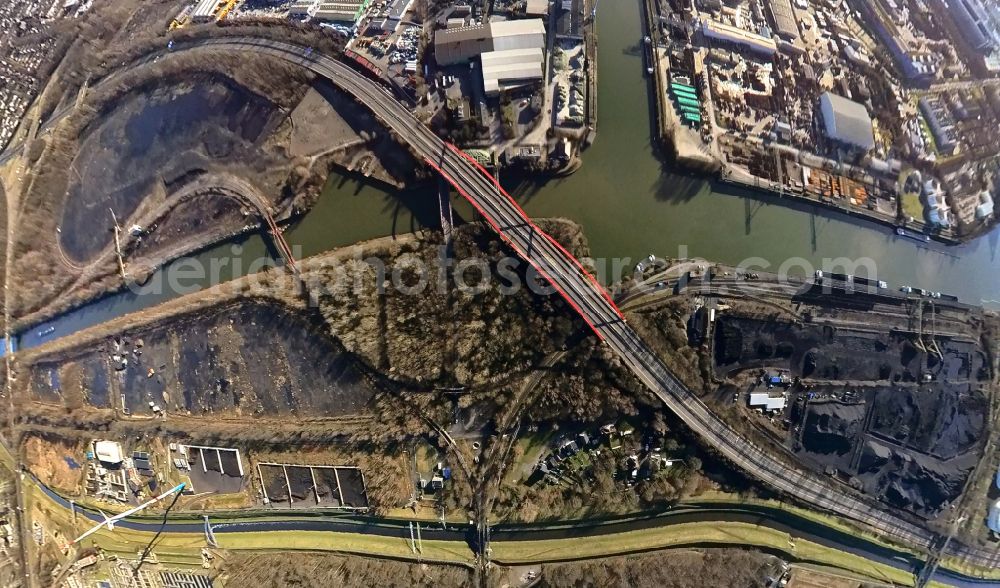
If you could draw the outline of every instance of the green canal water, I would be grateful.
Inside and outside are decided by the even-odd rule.
[[[896,236],[887,228],[806,206],[776,204],[777,198],[721,186],[702,177],[675,173],[658,156],[652,145],[650,90],[637,46],[643,35],[638,0],[611,0],[600,5],[598,17],[598,135],[595,143],[583,154],[584,166],[567,179],[532,180],[502,179],[533,217],[567,217],[583,225],[595,259],[630,259],[632,263],[651,254],[666,257],[698,257],[734,265],[753,259],[755,268],[773,270],[787,264],[795,275],[826,267],[824,260],[870,260],[879,277],[894,286],[912,285],[959,296],[963,301],[1000,308],[1000,230],[961,247],[926,245]],[[331,177],[316,207],[285,233],[297,256],[309,256],[364,240],[439,226],[437,200],[433,187],[399,192],[385,190],[349,176]],[[177,293],[169,289],[136,293],[126,292],[89,304],[21,334],[22,346],[27,347],[175,297]],[[211,267],[214,259],[230,262],[217,277],[224,281],[245,273],[252,261],[268,255],[261,237],[252,237],[211,248],[194,257],[201,267]],[[457,218],[472,219],[472,209],[464,202],[454,200]],[[41,335],[51,325],[55,334]],[[168,270],[187,261],[170,263]]]
[[[890,229],[806,206],[787,207],[775,197],[756,195],[712,182],[702,177],[675,173],[658,157],[652,143],[650,89],[636,45],[643,35],[639,2],[630,0],[615,0],[600,5],[598,17],[598,133],[596,142],[584,154],[584,167],[568,178],[543,181],[504,182],[533,217],[567,217],[583,225],[595,258],[642,258],[651,253],[664,257],[695,256],[735,265],[752,257],[769,261],[773,269],[787,263],[799,273],[810,267],[822,270],[825,259],[871,259],[880,277],[896,286],[910,284],[957,295],[974,304],[1000,298],[1000,233],[996,232],[963,247],[926,246],[894,235]],[[431,191],[411,191],[399,196],[339,175],[331,179],[317,207],[287,233],[290,242],[301,246],[307,256],[361,240],[438,225],[436,199]],[[457,213],[470,219],[470,209],[456,201]]]

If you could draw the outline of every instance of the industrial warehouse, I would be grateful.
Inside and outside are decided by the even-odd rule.
[[[866,153],[875,147],[874,133],[871,118],[864,105],[847,99],[841,96],[828,92],[822,95],[820,99],[820,110],[826,135],[830,140],[835,141],[850,149],[854,149]]]
[[[719,170],[726,182],[771,191],[874,220],[902,239],[958,243],[989,228],[998,221],[993,207],[1000,190],[1000,163],[992,130],[1000,120],[996,83],[976,87],[955,79],[1000,74],[1000,60],[994,50],[1000,40],[1000,6],[975,0],[941,3],[939,24],[928,23],[918,3],[902,0],[859,1],[857,12],[842,3],[813,3],[800,0],[698,0],[689,11],[679,9],[680,2],[662,2],[651,36],[645,39],[648,72],[657,82],[660,133],[685,165],[696,169]]]
[[[467,61],[484,53],[499,51],[534,49],[541,49],[545,47],[545,28],[541,19],[526,19],[528,20],[504,21],[438,31],[434,38],[435,59],[439,65],[451,65]]]
[[[28,0],[7,28],[9,64],[35,64],[44,30],[53,29],[55,69],[39,73],[9,148],[0,155],[0,190],[8,249],[0,264],[5,330],[0,439],[0,586],[6,588],[238,588],[261,586],[485,587],[614,586],[689,588],[842,588],[1000,584],[1000,232],[993,204],[1000,195],[999,5],[986,0],[773,0],[538,0]]]

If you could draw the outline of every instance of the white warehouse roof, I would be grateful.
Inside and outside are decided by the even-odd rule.
[[[437,31],[434,38],[436,61],[443,66],[462,62],[487,52],[537,48],[541,49],[545,47],[545,31],[542,19],[528,19],[524,20],[503,21]]]
[[[751,392],[749,403],[750,406],[762,406],[766,411],[782,410],[785,408],[786,400],[783,396],[771,397],[768,393],[764,392],[759,393]]]
[[[766,37],[710,19],[701,21],[701,32],[707,38],[742,46],[770,56],[777,52],[777,45],[773,39]]]
[[[522,49],[541,48],[545,47],[545,32],[543,19],[532,19],[494,22],[489,24],[492,38],[492,51],[500,51]]]
[[[102,440],[94,443],[94,449],[96,456],[100,461],[111,464],[116,464],[122,462],[123,458],[122,449],[120,444],[113,441]]]
[[[192,18],[197,21],[211,19],[214,15],[215,9],[217,8],[219,0],[200,0],[192,13]]]
[[[875,144],[872,120],[865,106],[830,92],[825,92],[820,99],[820,105],[826,134],[828,138],[868,151],[874,148]]]
[[[1000,498],[998,500],[992,503],[989,509],[987,521],[987,527],[995,533],[1000,533]]]
[[[543,16],[548,14],[549,4],[549,0],[527,0],[526,13],[529,16]]]
[[[508,82],[515,81],[540,80],[543,76],[542,66],[543,62],[542,48],[530,48],[528,49],[516,49],[483,53],[481,57],[484,86],[486,94],[495,94]]]
[[[539,18],[530,19],[512,20],[489,23],[492,37],[496,39],[501,37],[538,34],[545,35],[543,20]]]

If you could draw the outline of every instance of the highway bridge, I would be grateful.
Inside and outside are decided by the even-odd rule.
[[[774,489],[818,508],[869,526],[887,539],[928,551],[938,544],[937,534],[912,521],[883,510],[870,499],[852,494],[845,488],[780,460],[734,431],[716,415],[665,366],[624,319],[609,295],[575,258],[533,223],[518,205],[476,161],[439,138],[400,104],[388,90],[340,61],[291,44],[259,39],[232,38],[203,41],[199,46],[219,46],[268,54],[302,65],[323,76],[367,106],[392,131],[461,193],[514,251],[538,270],[566,299],[601,340],[612,349],[643,383],[692,429],[719,452],[751,476]],[[997,550],[976,548],[951,541],[946,553],[988,569],[1000,562]]]
[[[401,105],[387,89],[342,62],[297,45],[263,39],[234,37],[204,40],[173,51],[220,49],[264,53],[308,68],[350,94],[366,106],[405,143],[457,189],[516,253],[526,260],[560,292],[598,337],[620,357],[626,366],[683,421],[717,451],[748,474],[774,489],[827,512],[870,526],[887,539],[928,552],[938,545],[939,536],[913,521],[882,509],[873,501],[813,473],[803,471],[760,448],[730,428],[703,403],[701,399],[676,378],[627,323],[608,294],[574,257],[535,225],[511,197],[474,160],[440,139]],[[1000,560],[997,550],[973,547],[951,541],[944,553],[986,568],[995,567]]]

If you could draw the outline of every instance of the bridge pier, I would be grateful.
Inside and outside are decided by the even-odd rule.
[[[450,198],[450,184],[442,177],[439,178],[438,196],[439,210],[441,226],[443,233],[446,250],[450,252],[452,243],[453,223],[453,211]]]
[[[212,547],[217,547],[217,544],[212,527],[210,523],[208,515],[204,515],[204,531],[206,539],[207,544]]]

